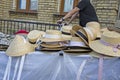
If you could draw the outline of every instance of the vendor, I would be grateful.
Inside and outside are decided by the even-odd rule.
[[[80,0],[77,6],[65,15],[64,17],[57,21],[57,23],[61,24],[64,20],[70,17],[71,17],[70,22],[69,20],[68,24],[71,23],[74,18],[78,15],[79,15],[79,25],[83,27],[85,27],[88,22],[98,22],[98,18],[96,14],[95,10],[92,4],[91,0]]]

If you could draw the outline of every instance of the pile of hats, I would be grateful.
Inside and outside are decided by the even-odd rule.
[[[46,51],[53,51],[60,50],[64,49],[64,43],[63,45],[64,41],[65,41],[67,40],[63,38],[62,35],[61,31],[55,30],[46,30],[46,33],[44,37],[42,39],[41,37],[41,42],[40,46],[41,44],[41,49],[39,50]]]

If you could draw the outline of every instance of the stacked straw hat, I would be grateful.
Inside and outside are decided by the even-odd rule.
[[[91,42],[90,43],[89,45],[91,49],[92,49],[96,52],[104,55],[113,56],[120,57],[120,34],[114,31],[107,31],[103,32],[103,34],[101,36],[100,40],[95,40]]]
[[[72,38],[64,51],[67,52],[78,52],[76,53],[85,52],[90,52],[92,50],[87,46],[86,46],[82,39],[81,39],[78,37],[72,37]]]
[[[7,50],[6,49],[6,54],[9,56],[21,56],[26,54],[30,52],[32,52],[36,49],[32,46],[34,45],[32,45],[28,42],[27,42],[23,36],[17,35],[16,35],[12,42],[10,44]]]
[[[66,41],[63,39],[61,31],[55,30],[46,30],[46,34],[45,35],[41,40],[42,43],[40,44],[42,48],[40,49],[43,50],[59,50],[63,49],[63,47],[62,42]]]
[[[72,34],[74,34],[74,36],[77,36],[82,39],[85,43],[85,44],[89,46],[90,41],[95,40],[97,35],[97,34],[92,27],[84,27],[84,28],[78,25],[77,25],[73,26],[73,27],[71,31]]]
[[[32,43],[36,43],[36,41],[43,37],[45,34],[45,33],[46,32],[37,30],[33,30],[29,32],[27,36],[29,42]]]
[[[101,37],[100,28],[100,24],[98,22],[92,21],[93,22],[88,22],[86,25],[86,27],[90,27],[93,28],[95,33],[97,33],[97,38],[100,38]]]
[[[66,40],[71,40],[72,36],[70,30],[72,30],[72,25],[64,25],[66,26],[62,26],[61,30],[62,34],[62,37]]]

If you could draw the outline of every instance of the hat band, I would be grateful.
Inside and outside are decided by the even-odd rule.
[[[62,34],[68,35],[72,35],[70,33],[64,32],[62,30]]]
[[[88,42],[88,38],[82,33],[83,32],[77,31],[77,35],[78,33],[82,38]]]
[[[83,42],[71,41],[70,40],[69,46],[85,46],[85,43]]]
[[[103,40],[100,40],[101,43],[106,46],[111,46],[113,48],[113,52],[117,52],[118,49],[120,49],[120,43],[118,44],[111,44]]]
[[[90,35],[93,41],[94,37],[94,36],[91,30],[89,29],[91,28],[85,27],[84,26],[85,31],[87,31]]]
[[[62,38],[61,37],[60,35],[56,35],[46,34],[45,37],[46,38],[58,39]]]

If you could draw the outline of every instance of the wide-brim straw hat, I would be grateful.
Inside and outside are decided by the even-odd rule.
[[[100,28],[100,23],[95,21],[90,21],[92,22],[88,22],[86,25],[86,27],[90,27],[94,28],[97,34],[97,38],[100,38],[101,36],[100,30],[101,26]]]
[[[40,44],[42,47],[51,48],[55,48],[62,47],[62,45],[58,42],[45,42],[47,43],[44,42]]]
[[[46,34],[44,33],[46,32],[37,30],[33,30],[29,32],[27,36],[28,40],[33,43],[37,41],[37,40],[41,38]]]
[[[89,44],[90,48],[99,53],[102,54],[110,56],[113,56],[120,57],[120,34],[114,31],[106,31],[108,32],[103,32],[103,34],[101,36],[100,40],[97,40],[93,41]]]
[[[21,56],[26,54],[30,52],[33,52],[35,49],[33,45],[26,41],[24,37],[19,35],[16,35],[16,36],[10,44],[10,45],[6,51],[6,54],[9,56]]]
[[[88,36],[86,32],[83,27],[82,27],[78,25],[74,25],[72,28],[71,32],[72,36],[74,36],[78,37],[84,41],[86,45],[89,45],[89,41]]]
[[[41,39],[42,42],[56,42],[65,41],[62,36],[62,35],[61,31],[55,30],[46,30],[46,33],[44,37],[42,38]]]

